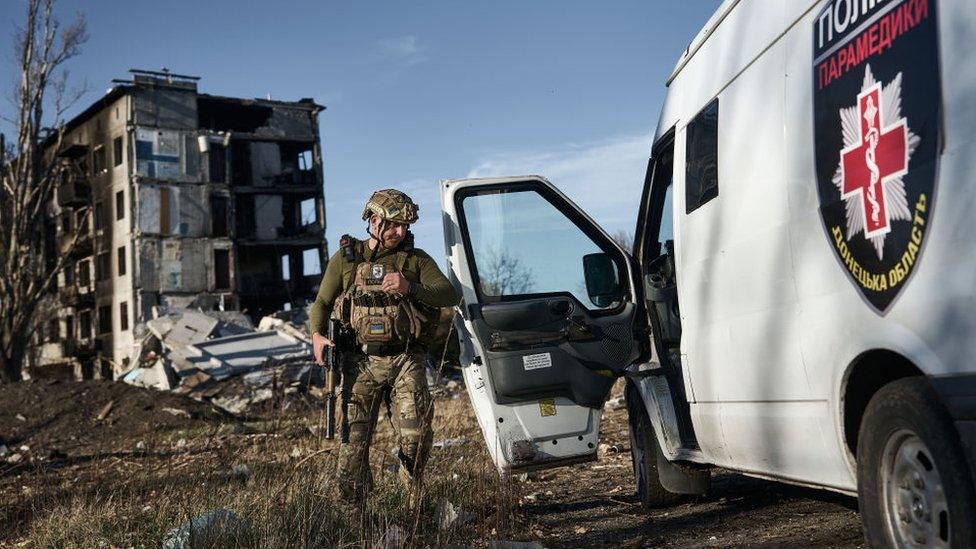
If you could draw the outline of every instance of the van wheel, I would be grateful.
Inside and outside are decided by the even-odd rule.
[[[669,492],[661,485],[658,467],[658,455],[661,451],[658,445],[653,426],[634,385],[628,383],[626,399],[629,418],[632,463],[637,486],[637,497],[644,508],[654,508],[671,506],[678,502],[682,499],[682,495]]]
[[[924,378],[913,377],[897,380],[883,387],[870,400],[860,427],[857,450],[858,462],[857,472],[859,505],[867,540],[872,547],[976,547],[976,502],[970,472],[959,442],[959,437],[948,414]]]

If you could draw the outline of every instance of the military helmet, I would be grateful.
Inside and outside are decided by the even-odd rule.
[[[411,224],[417,222],[419,208],[407,194],[394,189],[387,189],[374,192],[366,204],[362,216],[363,220],[368,220],[372,214],[379,215],[381,219],[406,224]]]

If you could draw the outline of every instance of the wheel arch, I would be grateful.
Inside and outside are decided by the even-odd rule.
[[[887,384],[902,378],[925,375],[923,371],[910,359],[895,351],[880,348],[866,351],[857,356],[849,365],[845,373],[841,390],[840,413],[843,439],[849,458],[853,463],[856,459],[859,429],[868,404],[875,393]]]

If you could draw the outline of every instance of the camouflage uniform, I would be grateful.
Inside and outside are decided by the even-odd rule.
[[[426,380],[423,335],[437,317],[436,308],[456,305],[460,298],[430,256],[420,250],[412,248],[412,235],[408,235],[403,245],[394,250],[380,250],[375,254],[365,243],[344,237],[343,249],[331,257],[310,314],[312,329],[323,335],[327,317],[337,318],[356,331],[357,345],[363,353],[347,358],[343,381],[349,442],[340,446],[338,460],[341,493],[348,499],[358,499],[370,488],[369,448],[382,405],[386,405],[397,436],[401,478],[410,483],[418,483],[431,446],[433,406]],[[416,221],[417,208],[408,197],[397,191],[389,190],[374,193],[363,213],[364,220],[377,213],[382,219],[408,224]],[[400,272],[410,283],[410,295],[385,298],[377,291],[383,273]],[[364,294],[368,297],[365,304],[356,297]],[[382,335],[392,331],[391,337]]]
[[[370,487],[371,481],[368,458],[370,445],[380,409],[385,403],[392,421],[399,447],[398,454],[401,464],[401,476],[413,482],[419,482],[431,446],[433,405],[427,385],[423,350],[410,350],[404,353],[387,357],[366,355],[354,368],[347,372],[343,388],[347,395],[347,419],[349,430],[349,442],[340,446],[338,461],[339,476],[353,481],[341,485],[344,497],[355,499]]]

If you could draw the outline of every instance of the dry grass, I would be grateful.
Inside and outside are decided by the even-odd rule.
[[[420,504],[413,511],[407,503],[409,495],[396,479],[393,437],[388,421],[382,418],[371,458],[376,485],[361,512],[344,508],[336,501],[335,444],[315,436],[320,417],[282,416],[248,426],[247,433],[231,425],[158,433],[144,454],[102,455],[74,467],[55,470],[39,468],[21,475],[13,523],[0,527],[0,540],[36,547],[158,547],[168,531],[212,509],[230,509],[240,520],[222,522],[199,547],[295,547],[400,545],[390,537],[400,538],[407,546],[482,545],[492,539],[529,539],[528,530],[518,510],[519,485],[498,476],[490,462],[466,398],[438,401],[434,421],[435,439],[465,437],[468,443],[432,451]],[[456,508],[461,518],[448,528],[438,527],[437,503],[447,500]]]

